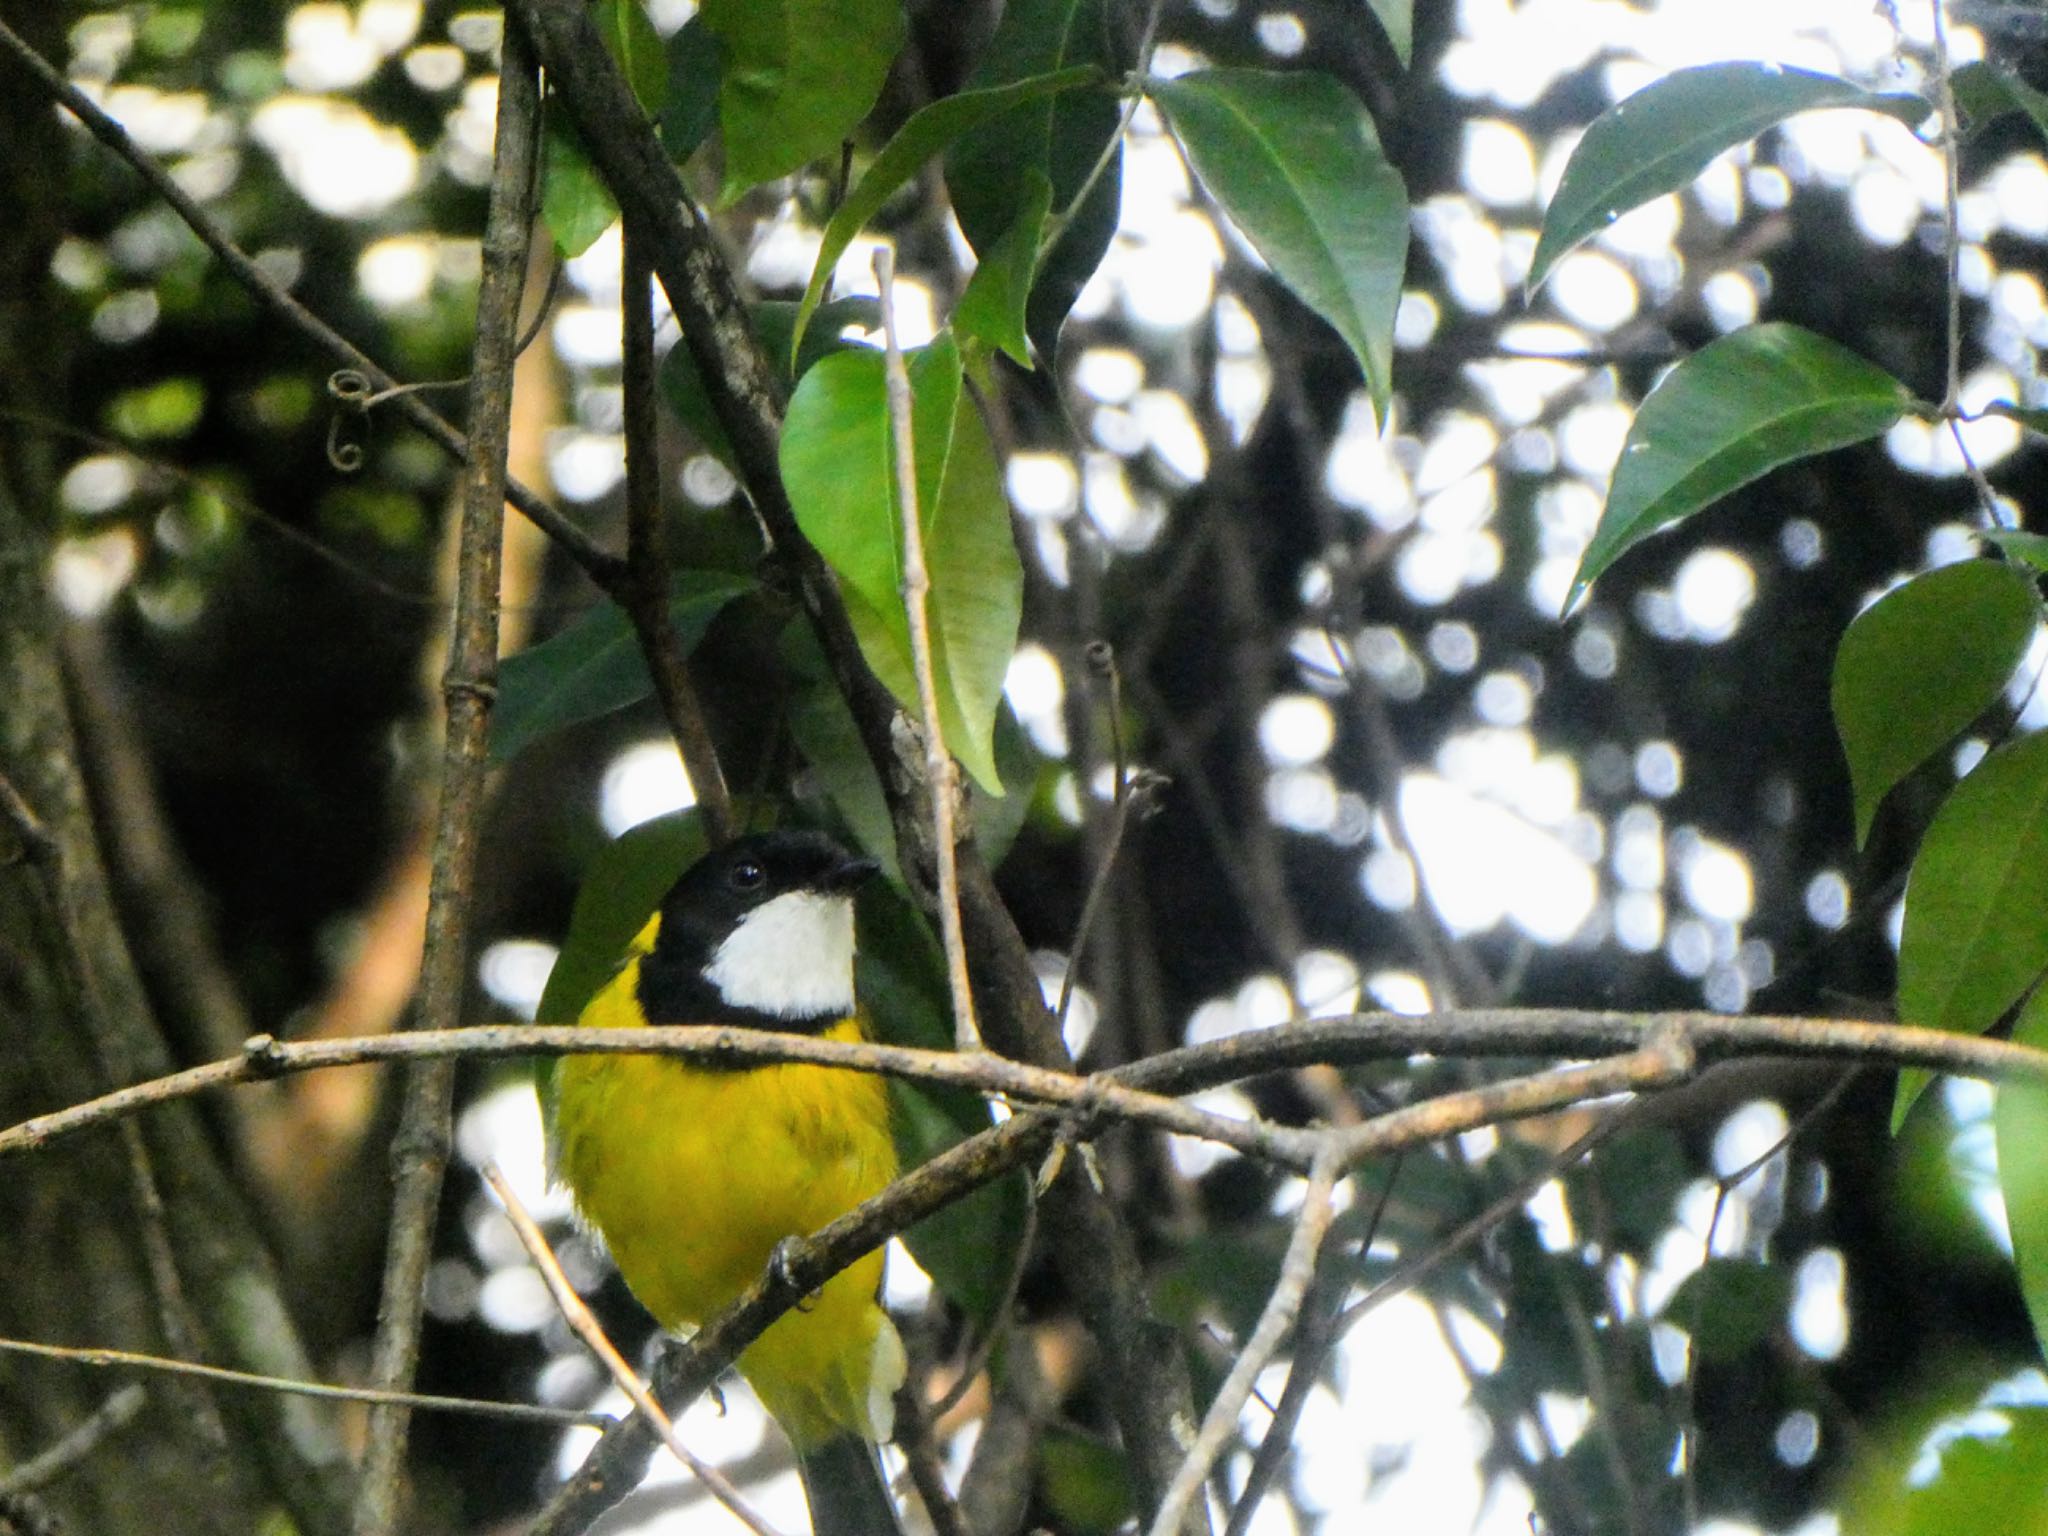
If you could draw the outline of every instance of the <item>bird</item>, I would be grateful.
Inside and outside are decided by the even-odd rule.
[[[808,1235],[884,1188],[897,1174],[886,1083],[876,1075],[806,1064],[719,1066],[671,1057],[605,1054],[563,1057],[554,1073],[550,1152],[557,1175],[571,1192],[582,1220],[601,1237],[631,1291],[665,1329],[684,1333],[716,1315],[760,1277],[786,1239]],[[854,890],[878,869],[820,832],[786,829],[740,836],[685,869],[633,941],[618,971],[584,1006],[578,1023],[597,1029],[685,1023],[751,1026],[852,1042],[867,1033],[855,994]],[[795,1446],[816,1536],[897,1536],[899,1529],[875,1448],[893,1434],[894,1395],[906,1377],[905,1349],[879,1298],[884,1256],[878,1250],[839,1273],[742,1351],[736,1366]]]

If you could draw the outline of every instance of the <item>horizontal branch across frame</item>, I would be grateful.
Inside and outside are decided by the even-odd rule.
[[[1640,1050],[1664,1038],[1678,1042],[1702,1063],[1741,1057],[1786,1057],[1926,1068],[1955,1075],[2048,1083],[2048,1052],[2007,1041],[1869,1021],[1769,1016],[1510,1008],[1459,1010],[1420,1015],[1373,1013],[1289,1023],[1171,1051],[1091,1076],[1075,1076],[993,1057],[783,1034],[741,1027],[670,1025],[598,1032],[578,1025],[493,1025],[399,1035],[293,1043],[253,1036],[241,1055],[134,1085],[0,1130],[0,1159],[33,1150],[156,1104],[223,1087],[331,1067],[446,1056],[500,1057],[654,1053],[731,1065],[801,1062],[952,1085],[1097,1115],[1140,1120],[1179,1134],[1206,1137],[1302,1169],[1314,1158],[1316,1131],[1206,1113],[1164,1097],[1264,1073],[1317,1064],[1341,1066],[1415,1056],[1592,1058]]]

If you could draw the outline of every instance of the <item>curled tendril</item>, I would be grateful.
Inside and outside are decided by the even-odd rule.
[[[345,418],[354,418],[366,435],[368,412],[391,399],[423,391],[461,387],[469,382],[469,375],[449,380],[416,382],[375,390],[372,379],[360,370],[342,367],[329,375],[327,385],[330,396],[341,408],[330,421],[327,442],[327,457],[334,468],[343,473],[355,473],[366,460],[366,450],[361,440],[345,439],[343,424]]]
[[[340,408],[330,417],[326,443],[326,457],[333,468],[342,474],[353,474],[362,468],[367,456],[361,436],[366,429],[368,406],[374,399],[371,380],[360,369],[342,368],[330,374],[327,381],[328,393]]]

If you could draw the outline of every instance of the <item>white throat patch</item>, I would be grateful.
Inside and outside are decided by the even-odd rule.
[[[703,974],[728,1005],[788,1019],[851,1015],[854,1010],[854,909],[848,896],[795,891],[775,898],[747,915],[714,953]]]

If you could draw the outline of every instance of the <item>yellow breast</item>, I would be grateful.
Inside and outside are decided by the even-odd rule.
[[[785,1238],[810,1234],[883,1188],[896,1174],[885,1083],[877,1076],[801,1064],[714,1072],[660,1057],[565,1057],[557,1068],[556,1163],[586,1219],[602,1234],[631,1290],[664,1327],[686,1331],[724,1308],[761,1274],[774,1247]],[[745,1353],[740,1368],[798,1443],[824,1438],[836,1428],[876,1438],[874,1396],[895,1386],[877,1379],[877,1357],[901,1351],[875,1299],[882,1271],[879,1252],[838,1275],[803,1311],[787,1314]],[[580,1022],[597,1028],[638,1025],[637,956],[586,1008]],[[826,1031],[826,1039],[859,1039],[859,1021],[850,1018]]]

